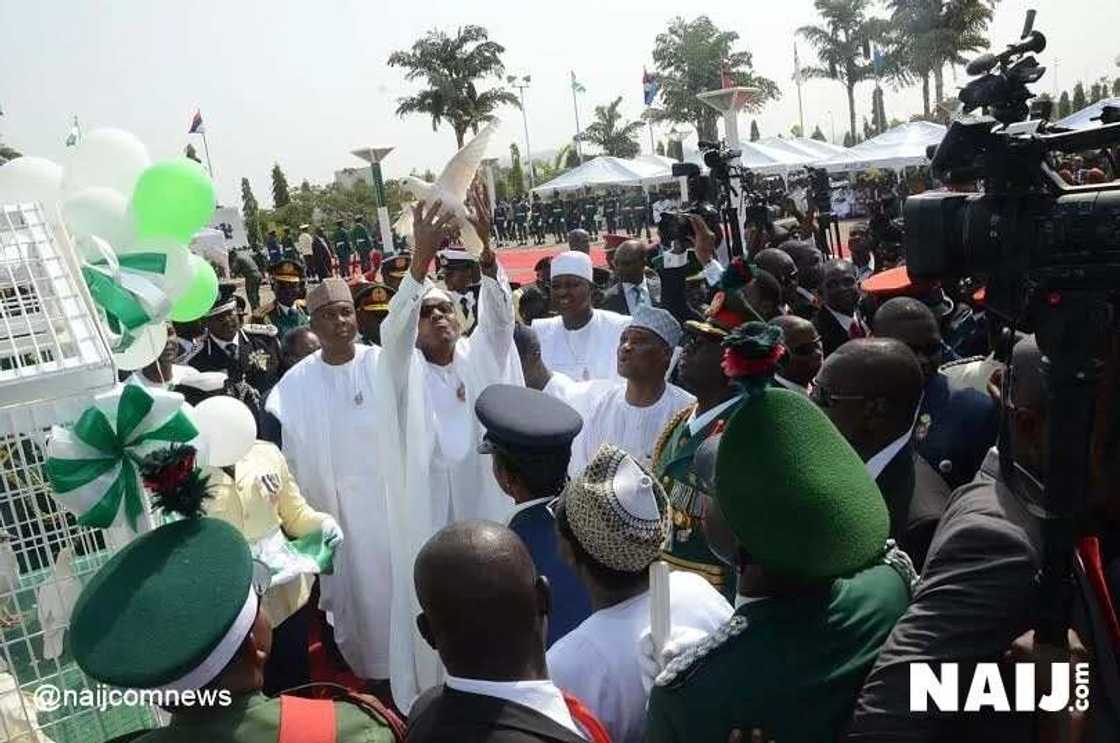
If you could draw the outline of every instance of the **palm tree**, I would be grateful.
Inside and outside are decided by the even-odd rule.
[[[618,110],[623,98],[620,96],[606,106],[596,106],[593,122],[586,127],[579,137],[580,140],[597,146],[607,155],[624,158],[636,157],[640,152],[640,148],[634,138],[644,125],[641,121],[622,122],[622,113]]]
[[[399,98],[396,113],[400,116],[420,112],[431,117],[434,131],[445,121],[451,125],[455,133],[457,145],[462,148],[467,131],[477,132],[480,126],[493,119],[495,110],[505,105],[520,107],[518,97],[500,85],[480,91],[475,82],[490,77],[500,77],[505,70],[500,56],[505,51],[504,47],[488,38],[488,31],[480,26],[469,25],[458,29],[454,37],[449,37],[445,32],[433,30],[415,42],[409,50],[396,51],[389,56],[388,65],[406,68],[406,80],[424,80],[428,87],[412,96]]]
[[[994,5],[999,0],[888,0],[887,4],[892,10],[892,23],[899,58],[905,60],[906,70],[922,81],[924,112],[928,117],[931,111],[929,91],[930,79],[933,78],[935,103],[940,104],[944,98],[943,70],[946,64],[966,64],[968,56],[989,46],[986,36],[987,27],[992,18]]]
[[[872,0],[815,0],[814,4],[824,23],[801,27],[797,33],[814,48],[821,65],[804,68],[801,72],[807,77],[834,79],[844,85],[848,98],[850,134],[854,142],[857,137],[854,91],[857,83],[874,78],[874,70],[870,60],[865,55],[871,43],[884,40],[887,30],[886,24],[879,19],[865,17]]]

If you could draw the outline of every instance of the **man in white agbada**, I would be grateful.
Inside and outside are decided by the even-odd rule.
[[[473,411],[476,398],[488,385],[499,383],[523,385],[523,377],[513,342],[514,319],[510,286],[489,245],[489,208],[479,188],[470,193],[472,224],[484,243],[479,261],[483,276],[474,331],[470,338],[462,337],[450,297],[426,277],[442,238],[455,228],[454,214],[441,216],[441,203],[417,206],[413,214],[414,247],[411,266],[390,303],[388,315],[381,326],[382,352],[378,383],[391,401],[381,421],[386,433],[382,467],[389,484],[394,580],[391,683],[394,700],[402,711],[408,710],[418,693],[440,682],[444,673],[438,659],[417,630],[414,618],[421,612],[414,592],[412,568],[416,555],[428,538],[451,522],[467,519],[488,519],[504,523],[512,505],[495,482],[489,458],[477,453],[484,432]]]
[[[311,291],[307,299],[311,327],[323,347],[293,366],[272,390],[265,407],[280,422],[283,452],[307,502],[316,510],[330,514],[350,537],[336,551],[333,576],[320,576],[320,605],[333,625],[336,644],[354,673],[362,678],[381,680],[389,678],[390,611],[392,591],[386,482],[376,453],[382,446],[379,398],[386,395],[376,384],[379,347],[354,344],[358,328],[350,290],[343,280],[329,277]]]
[[[559,313],[558,317],[536,319],[532,324],[540,343],[542,360],[551,371],[560,372],[577,381],[597,379],[618,379],[616,357],[619,337],[630,321],[628,317],[611,311],[591,308],[593,266],[589,256],[580,252],[568,251],[552,258],[550,279],[553,305]]]
[[[695,396],[666,380],[666,375],[681,334],[680,325],[667,310],[644,305],[636,308],[616,347],[617,370],[621,380],[569,391],[567,396],[576,398],[575,408],[584,416],[585,426],[574,443],[569,474],[577,476],[604,443],[610,443],[625,451],[646,468],[651,466],[654,448],[660,433],[676,413],[695,402]]]

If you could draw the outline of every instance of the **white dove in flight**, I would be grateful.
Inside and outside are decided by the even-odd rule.
[[[442,202],[442,211],[454,213],[459,223],[460,234],[464,248],[474,256],[481,254],[483,246],[480,238],[469,221],[465,201],[468,190],[485,155],[488,145],[500,122],[495,119],[453,156],[434,184],[412,176],[401,179],[403,188],[416,197],[418,201],[429,204],[438,201]],[[411,210],[406,206],[407,219],[399,219],[397,223],[411,231]]]

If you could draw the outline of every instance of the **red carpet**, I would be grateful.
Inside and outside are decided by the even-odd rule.
[[[543,257],[555,255],[566,250],[566,245],[553,245],[530,248],[499,248],[497,252],[498,258],[506,272],[511,282],[526,284],[533,282],[535,278],[534,265]],[[606,258],[602,247],[592,246],[591,251],[593,266],[606,266]]]

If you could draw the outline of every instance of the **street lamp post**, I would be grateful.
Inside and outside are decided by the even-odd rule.
[[[382,241],[382,250],[386,253],[394,252],[394,246],[391,229],[380,162],[392,151],[392,147],[384,148],[364,147],[351,151],[352,154],[370,163],[373,191],[377,212]]]
[[[531,79],[530,75],[526,75],[519,77],[511,75],[506,78],[508,84],[519,90],[523,120],[525,140],[526,158],[528,166],[528,170],[530,190],[535,186],[535,177],[529,139],[529,132],[527,120],[527,115],[525,103],[525,91],[529,86]]]

